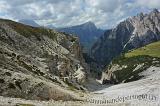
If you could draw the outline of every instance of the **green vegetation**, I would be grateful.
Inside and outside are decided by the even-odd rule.
[[[147,55],[153,57],[159,57],[160,59],[160,41],[154,43],[152,43],[148,45],[137,49],[129,52],[125,54],[125,57],[130,57],[142,55]]]
[[[117,64],[121,67],[120,69],[113,72],[116,77],[116,78],[118,82],[113,82],[116,83],[127,82],[134,81],[139,79],[144,76],[139,76],[138,74],[144,70],[145,70],[151,66],[156,66],[160,67],[160,41],[145,46],[131,51],[127,53],[123,54],[117,58],[113,59],[112,64],[111,63],[108,67],[109,70],[113,65]],[[134,69],[140,65],[140,67],[136,70]],[[125,68],[122,66],[126,66]]]
[[[4,83],[6,81],[4,79],[0,79],[0,83]]]
[[[69,89],[73,91],[79,89],[77,87],[72,84],[72,83],[67,80],[63,81],[67,84]]]
[[[141,56],[136,56],[127,58],[125,57],[121,57],[121,59],[115,59],[113,62],[113,64],[117,64],[121,66],[119,67],[126,66],[128,67],[124,68],[123,68],[114,72],[115,76],[116,74],[116,79],[119,81],[115,83],[119,83],[123,81],[126,82],[134,81],[140,79],[142,76],[137,75],[139,74],[139,73],[153,65],[154,66],[158,66],[159,63],[160,65],[160,58],[154,58],[150,56],[148,56],[142,55],[144,56],[139,55]],[[142,65],[141,66],[139,69],[135,70],[134,70],[138,65]],[[153,59],[155,59],[155,61],[159,61],[157,63],[153,63]]]
[[[17,104],[14,106],[34,106],[36,105],[28,104]]]
[[[26,37],[36,36],[34,37],[38,38],[36,39],[40,41],[41,39],[41,35],[47,36],[53,40],[56,40],[57,36],[56,38],[56,34],[52,29],[48,29],[41,27],[34,27],[26,25],[19,23],[9,20],[2,20],[5,22],[12,28],[20,34]]]
[[[9,83],[8,86],[10,89],[16,89],[15,85],[13,83]]]

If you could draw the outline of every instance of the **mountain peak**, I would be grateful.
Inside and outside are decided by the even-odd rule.
[[[89,21],[81,25],[85,28],[93,29],[97,29],[96,25],[93,23],[93,22]]]
[[[159,13],[158,9],[153,9],[150,13],[149,15],[152,17],[157,17],[160,12]]]
[[[96,25],[91,21],[89,21],[83,24],[90,25]]]
[[[91,21],[89,21],[84,24],[95,24]]]
[[[64,28],[59,28],[58,30],[62,32],[65,32],[71,34],[77,35],[79,37],[81,45],[83,46],[83,49],[86,54],[87,51],[88,53],[93,43],[102,35],[103,35],[104,31],[100,29],[98,29],[94,23],[90,21],[87,22],[85,22],[85,23],[70,27]]]
[[[157,9],[152,9],[154,10],[150,13],[159,13],[159,10]]]
[[[96,42],[92,48],[91,54],[93,55],[93,56],[101,65],[105,65],[111,62],[112,59],[117,56],[123,52],[133,49],[138,48],[147,44],[160,40],[160,34],[159,36],[160,31],[159,22],[160,16],[160,12],[156,9],[153,10],[153,11],[147,14],[141,13],[136,16],[135,16],[123,21],[110,31],[106,31],[104,35],[100,38],[100,40]]]
[[[137,17],[141,19],[143,19],[144,15],[144,13],[142,12],[138,14]]]

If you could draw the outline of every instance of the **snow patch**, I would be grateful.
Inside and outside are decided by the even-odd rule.
[[[137,65],[137,66],[133,71],[133,72],[141,68],[144,64],[145,63],[141,64]]]

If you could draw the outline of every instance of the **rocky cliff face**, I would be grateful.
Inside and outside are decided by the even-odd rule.
[[[106,31],[104,35],[96,42],[92,48],[92,55],[100,64],[105,65],[109,63],[113,58],[117,56],[124,51],[133,49],[134,48],[142,47],[143,46],[152,42],[154,42],[160,40],[160,13],[157,9],[154,10],[148,14],[142,14],[144,13],[139,14],[136,16],[129,18],[126,20],[120,23],[116,28]]]
[[[65,100],[69,100],[73,99],[73,95],[69,93],[64,88],[70,88],[83,89],[82,83],[85,82],[87,76],[86,75],[88,71],[87,67],[82,56],[81,50],[78,39],[79,38],[57,32],[53,30],[42,28],[38,28],[32,27],[14,22],[9,20],[2,20],[1,18],[0,23],[0,87],[1,85],[0,91],[0,95],[3,96],[19,97],[27,99],[31,99],[46,100],[51,99],[60,100],[58,99]]]

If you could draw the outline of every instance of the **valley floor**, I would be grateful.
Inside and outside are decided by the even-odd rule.
[[[140,74],[144,76],[144,78],[140,80],[128,83],[120,84],[105,88],[100,89],[96,91],[90,93],[86,95],[85,101],[70,101],[66,102],[60,101],[45,101],[47,102],[37,101],[28,100],[18,99],[14,98],[0,97],[0,106],[160,106],[160,67],[150,67],[150,68]],[[29,104],[27,105],[17,105],[19,104]],[[28,105],[31,104],[33,105]]]

